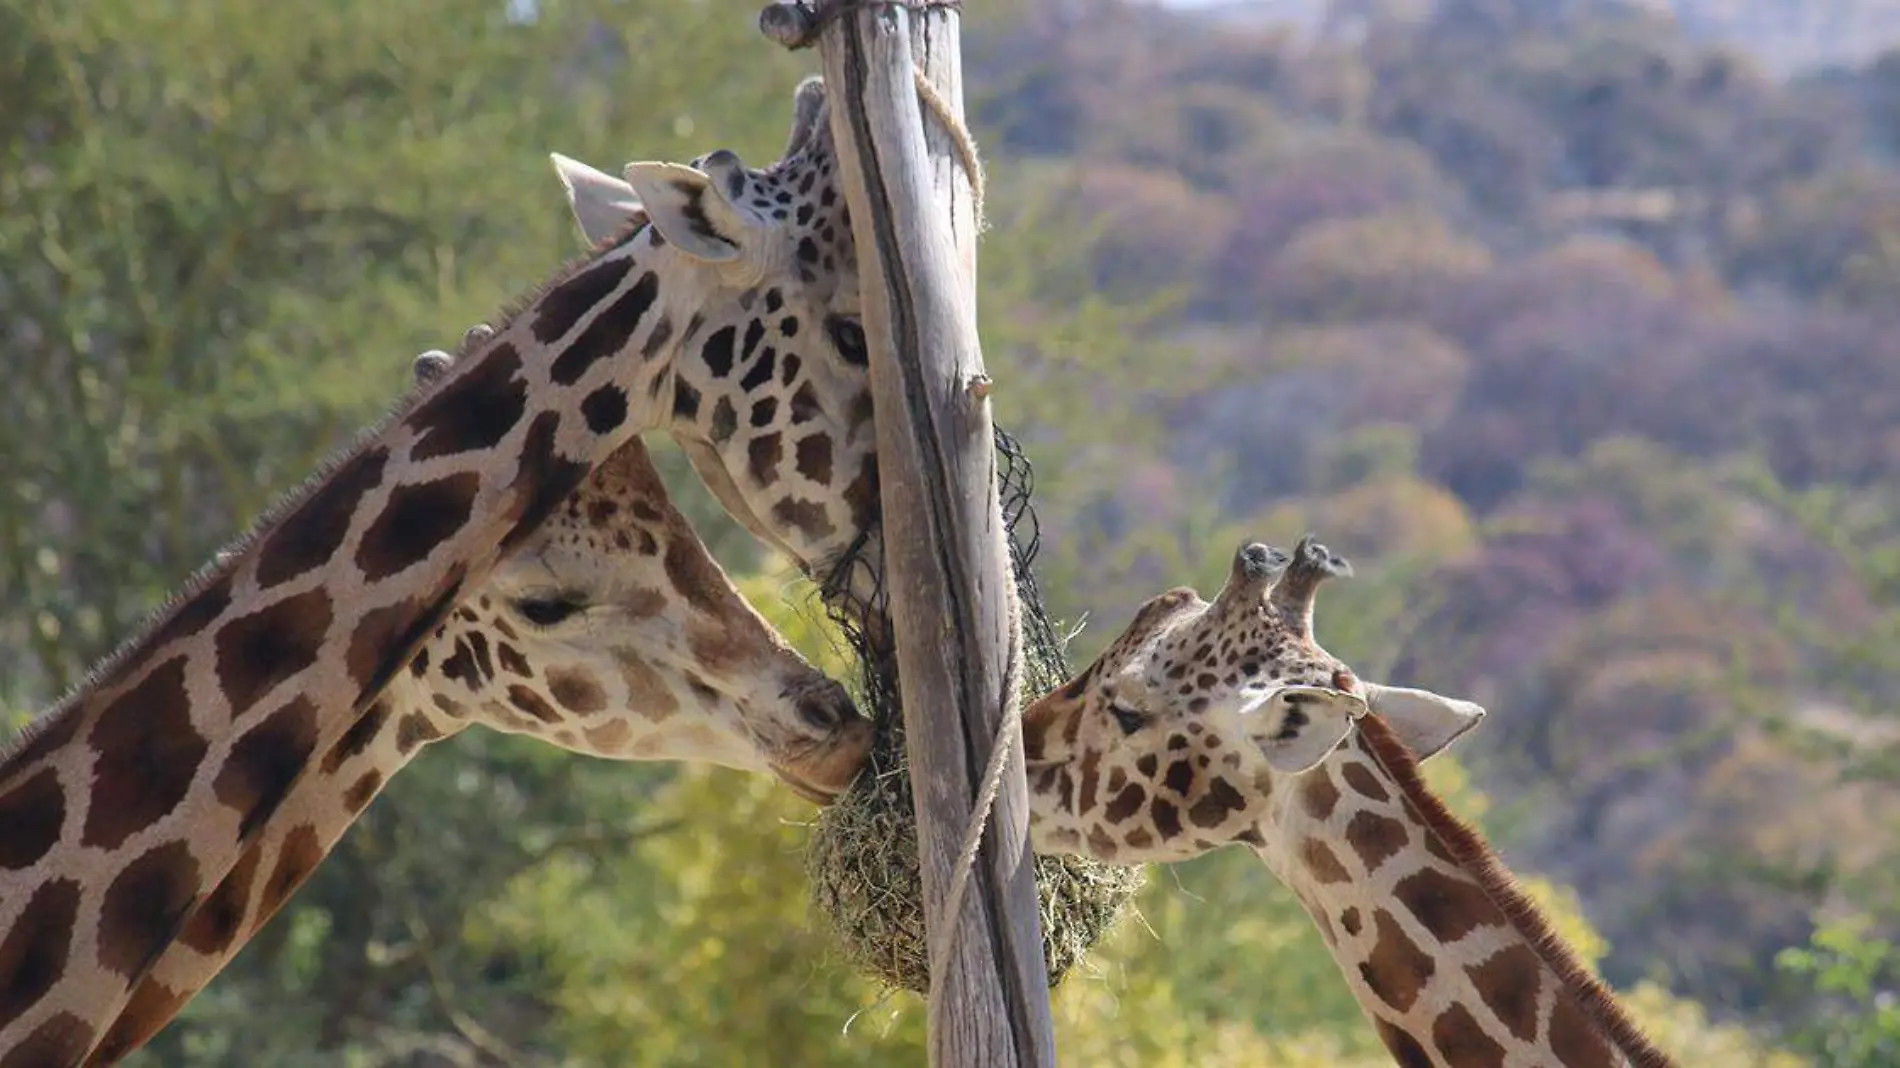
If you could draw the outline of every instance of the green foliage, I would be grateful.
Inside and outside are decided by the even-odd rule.
[[[1871,924],[1864,917],[1822,925],[1808,947],[1783,950],[1776,960],[1779,968],[1819,993],[1824,1010],[1794,1029],[1791,1046],[1816,1057],[1816,1063],[1831,1068],[1875,1068],[1900,1062],[1900,947],[1871,933]]]

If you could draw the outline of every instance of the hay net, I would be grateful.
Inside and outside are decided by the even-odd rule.
[[[1021,619],[1024,700],[1053,689],[1070,678],[1065,640],[1048,611],[1032,568],[1041,547],[1040,525],[1032,503],[1034,470],[1018,441],[999,427],[993,430],[993,443],[999,463],[998,494]],[[866,551],[872,532],[862,532],[819,584],[826,615],[843,636],[857,666],[858,676],[853,682],[862,708],[882,730],[888,725],[901,726],[902,715],[893,643],[889,635],[889,607],[880,558]]]
[[[828,916],[843,956],[859,969],[894,987],[928,993],[928,955],[911,786],[904,749],[902,709],[880,560],[863,551],[871,539],[864,534],[821,585],[827,614],[843,635],[857,660],[856,696],[877,727],[866,769],[850,790],[819,816],[806,864],[815,905]],[[1016,440],[998,428],[993,439],[999,462],[998,491],[1020,611],[1024,700],[1053,689],[1069,677],[1064,638],[1046,608],[1032,566],[1041,545],[1039,524],[1032,504],[1033,470]],[[1142,870],[1072,857],[1043,856],[1036,860],[1045,964],[1053,987],[1111,927],[1143,882]]]

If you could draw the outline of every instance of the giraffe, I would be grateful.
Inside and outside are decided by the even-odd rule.
[[[1155,596],[1093,665],[1025,710],[1024,730],[1033,840],[1038,851],[1080,853],[1118,862],[1183,859],[1233,842],[1250,847],[1301,900],[1377,1034],[1400,1065],[1446,1068],[1660,1068],[1674,1063],[1645,1037],[1606,987],[1583,968],[1476,831],[1455,817],[1425,784],[1416,766],[1482,719],[1479,707],[1429,693],[1366,683],[1316,642],[1312,624],[1316,591],[1323,580],[1350,568],[1308,537],[1289,555],[1257,543],[1240,548],[1224,586],[1211,604],[1184,587]]]
[[[191,915],[177,939],[163,951],[87,1061],[111,1064],[150,1039],[223,969],[314,871],[377,794],[427,746],[477,724],[550,742],[566,750],[613,759],[702,761],[746,770],[774,772],[798,794],[824,804],[850,782],[869,747],[870,728],[839,685],[815,671],[746,603],[673,503],[640,438],[618,449],[452,613],[370,708],[262,822],[229,874]],[[417,358],[416,373],[424,381],[444,374],[454,358],[433,350]]]
[[[420,389],[264,520],[0,756],[0,1041],[0,1066],[72,1063],[84,1056],[211,889],[231,874],[249,841],[313,763],[335,748],[457,605],[614,451],[643,430],[661,427],[776,491],[770,498],[775,528],[817,543],[874,490],[867,399],[842,369],[864,363],[843,203],[818,208],[833,167],[820,92],[808,83],[795,97],[793,133],[784,158],[761,171],[722,151],[693,166],[636,162],[624,172],[644,215],[560,274],[439,379]],[[863,438],[855,453],[826,447]]]
[[[708,335],[706,360],[681,372],[679,392],[684,421],[671,432],[696,473],[726,511],[760,541],[782,552],[807,576],[825,583],[828,601],[862,606],[871,600],[867,569],[838,567],[842,562],[880,559],[879,490],[866,343],[858,315],[854,249],[848,216],[835,168],[828,164],[809,171],[790,203],[782,191],[769,198],[776,211],[789,211],[818,241],[797,246],[800,265],[839,276],[831,315],[821,324],[838,358],[814,363],[791,349],[798,323],[780,323],[776,333],[748,325],[736,343],[732,333]],[[608,240],[645,215],[663,232],[691,232],[691,216],[670,198],[654,201],[649,186],[637,188],[633,172],[619,179],[560,153],[550,155],[582,237],[591,244]],[[813,155],[830,152],[822,81],[814,76],[798,86],[793,140],[809,139]],[[747,405],[735,408],[705,401],[734,361],[749,361],[743,381],[763,384]],[[716,174],[731,166],[730,152],[714,152],[689,164]],[[767,290],[761,305],[769,320],[778,300]],[[713,181],[707,203],[715,203],[726,182]],[[772,377],[775,365],[781,377],[775,392]]]

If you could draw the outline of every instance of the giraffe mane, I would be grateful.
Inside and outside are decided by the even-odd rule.
[[[629,213],[627,222],[618,232],[592,245],[586,252],[570,259],[543,283],[505,305],[501,314],[489,325],[496,335],[505,332],[518,316],[534,306],[552,289],[564,282],[608,252],[633,240],[649,223],[650,215],[642,207]],[[463,359],[487,344],[489,340],[476,340],[466,335],[456,348],[454,367],[461,367]]]
[[[144,651],[144,644],[187,605],[231,571],[234,562],[323,485],[338,468],[366,444],[413,411],[427,397],[456,377],[452,372],[433,381],[414,383],[379,418],[326,456],[311,475],[273,501],[245,530],[221,547],[168,598],[142,618],[125,639],[97,661],[50,706],[38,714],[0,747],[0,770],[63,720],[80,696],[94,689],[132,657]],[[509,304],[494,325],[497,335],[547,293],[607,252],[633,239],[649,220],[644,211],[635,211],[624,230],[565,263],[546,282]],[[466,337],[458,346],[456,368],[471,351]]]
[[[1472,876],[1546,965],[1555,973],[1561,986],[1637,1068],[1674,1068],[1675,1061],[1650,1040],[1607,986],[1586,967],[1494,852],[1481,832],[1454,814],[1423,780],[1416,757],[1379,715],[1368,715],[1359,720],[1359,734],[1372,758],[1387,772],[1428,830],[1439,838],[1462,869]]]

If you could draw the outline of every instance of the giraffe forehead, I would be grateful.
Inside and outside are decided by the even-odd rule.
[[[855,300],[855,285],[838,285],[838,280],[855,273],[855,261],[847,211],[836,182],[833,156],[826,145],[817,150],[799,154],[762,171],[747,171],[743,181],[732,181],[725,191],[738,207],[779,225],[792,247],[792,269],[802,283],[819,290],[822,298]]]

